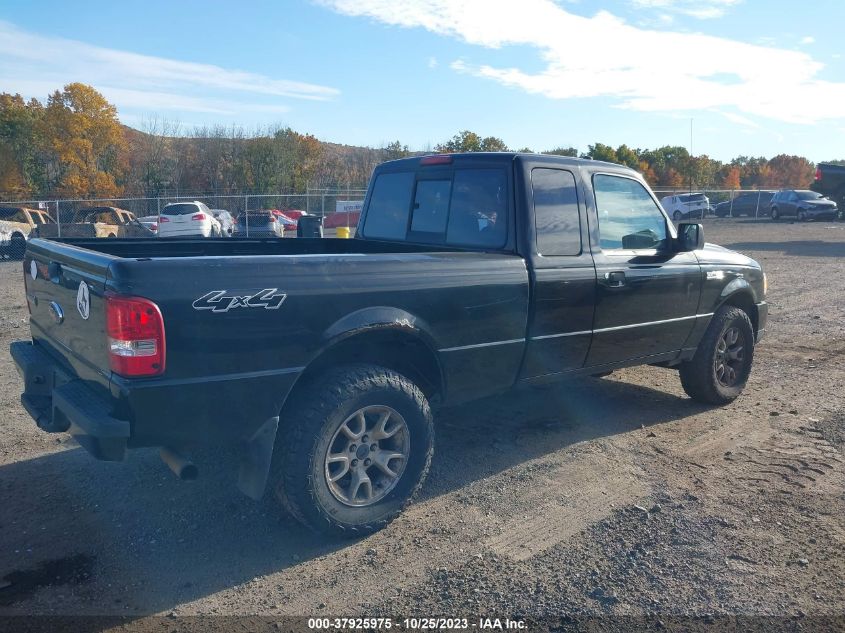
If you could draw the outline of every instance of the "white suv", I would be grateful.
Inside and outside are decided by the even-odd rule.
[[[214,217],[210,209],[204,203],[197,201],[191,202],[180,202],[167,204],[160,212],[158,226],[158,237],[218,237],[222,234],[220,224]]]
[[[661,199],[662,206],[675,222],[683,219],[696,218],[702,218],[706,215],[710,208],[709,198],[702,193],[691,193],[677,195],[667,196]]]

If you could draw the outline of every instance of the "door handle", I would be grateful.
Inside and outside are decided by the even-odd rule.
[[[612,288],[615,288],[624,286],[626,282],[626,277],[624,271],[613,271],[604,273],[605,285]]]

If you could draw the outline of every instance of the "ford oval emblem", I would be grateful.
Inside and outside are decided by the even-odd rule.
[[[49,308],[51,316],[56,323],[59,324],[63,323],[64,317],[63,311],[60,305],[54,301],[49,304]]]
[[[89,318],[90,310],[90,292],[89,287],[84,280],[80,282],[78,289],[76,305],[79,313],[82,319],[86,320]]]

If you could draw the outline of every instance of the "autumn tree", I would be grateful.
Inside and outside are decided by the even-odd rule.
[[[141,132],[130,132],[127,136],[129,152],[130,181],[141,189],[145,196],[154,197],[165,195],[167,191],[178,188],[181,173],[183,152],[179,146],[180,123],[153,117],[144,122]]]
[[[589,145],[587,153],[583,157],[607,162],[618,163],[620,162],[613,147],[601,143],[597,143],[594,145]]]
[[[435,147],[436,151],[444,153],[471,152],[491,152],[508,151],[508,147],[501,138],[490,136],[483,138],[476,133],[468,130],[464,130],[455,135],[450,140]]]
[[[770,186],[780,187],[806,188],[813,182],[815,173],[815,165],[803,157],[782,154],[774,157],[767,162],[770,170],[769,181]]]
[[[50,155],[47,165],[47,176],[53,188],[60,195],[71,197],[89,196],[106,197],[116,196],[121,190],[120,180],[125,169],[125,157],[126,141],[123,130],[117,118],[117,109],[92,87],[81,83],[72,83],[49,96],[41,123],[42,133]]]
[[[33,99],[27,102],[18,94],[14,95],[3,93],[0,97],[0,191],[10,197],[19,196],[27,196],[43,188],[45,175],[41,156],[43,141],[39,133],[39,123],[43,115],[43,108],[37,100]]]
[[[623,143],[614,151],[617,159],[616,162],[627,166],[633,169],[638,169],[640,161],[637,151],[633,150]]]
[[[385,161],[404,158],[410,155],[410,152],[407,145],[402,145],[400,141],[398,140],[390,143],[384,147],[382,151],[384,156]]]
[[[578,157],[579,153],[577,148],[571,147],[564,147],[560,146],[550,150],[542,152],[544,154],[553,155],[557,155],[571,157]]]
[[[721,188],[735,190],[741,188],[740,173],[739,167],[730,165],[725,165],[718,171],[718,183]]]

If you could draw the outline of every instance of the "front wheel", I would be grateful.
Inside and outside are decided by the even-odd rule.
[[[807,220],[805,212],[803,210],[799,210],[797,213],[797,221],[801,222],[805,222]]]
[[[275,496],[292,516],[311,529],[334,534],[357,535],[373,532],[387,525],[404,509],[421,487],[429,469],[433,452],[433,421],[428,401],[419,388],[407,378],[390,369],[374,365],[356,364],[338,367],[316,378],[297,395],[283,413],[277,438],[273,469]]]
[[[779,210],[775,207],[773,207],[770,212],[770,214],[771,220],[776,222],[780,220],[780,215]]]
[[[708,404],[722,405],[730,403],[742,393],[750,373],[753,360],[754,344],[754,331],[748,315],[742,309],[732,306],[723,306],[714,315],[692,359],[680,365],[679,372],[684,391],[694,400]]]

